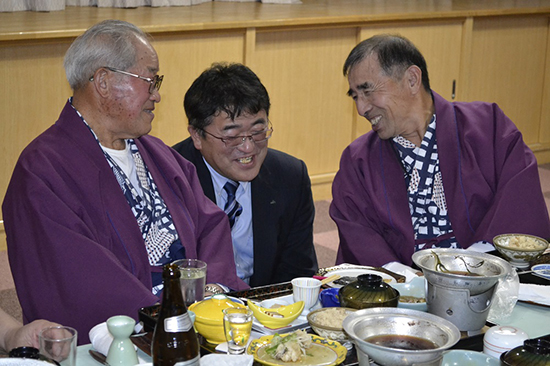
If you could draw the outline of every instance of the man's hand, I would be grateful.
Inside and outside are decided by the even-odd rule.
[[[36,320],[24,326],[20,325],[12,327],[6,333],[5,345],[8,352],[14,348],[25,346],[31,346],[39,349],[39,341],[38,336],[42,329],[53,326],[59,326],[59,324],[55,323],[45,320],[39,319],[41,320]]]

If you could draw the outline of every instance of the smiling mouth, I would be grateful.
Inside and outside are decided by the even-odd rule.
[[[251,163],[253,159],[252,156],[248,156],[248,157],[239,158],[238,161],[243,164],[247,164]]]
[[[375,118],[369,119],[367,118],[371,124],[372,126],[376,126],[380,121],[382,117],[382,116],[378,115],[380,116],[373,117]]]

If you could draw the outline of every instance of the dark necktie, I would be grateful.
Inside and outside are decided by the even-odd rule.
[[[230,180],[225,184],[223,188],[227,193],[227,201],[225,205],[224,210],[227,215],[229,219],[231,229],[233,227],[236,217],[240,215],[242,211],[242,207],[236,200],[236,196],[235,194],[238,187],[238,183]]]

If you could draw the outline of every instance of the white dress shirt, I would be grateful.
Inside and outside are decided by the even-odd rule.
[[[254,259],[253,250],[252,206],[251,197],[251,182],[240,182],[236,194],[236,199],[242,208],[242,213],[236,217],[231,233],[232,237],[234,257],[238,277],[248,284],[253,273],[253,263]],[[230,180],[223,176],[213,169],[203,157],[203,159],[211,174],[217,205],[223,210],[227,201],[227,194],[223,187]]]

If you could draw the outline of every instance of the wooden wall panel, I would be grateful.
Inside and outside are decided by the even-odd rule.
[[[0,128],[0,197],[3,198],[16,161],[24,147],[40,133],[53,124],[57,119],[61,110],[71,93],[62,64],[64,55],[70,43],[43,43],[27,45],[5,45],[0,47],[0,106],[2,113]]]
[[[547,28],[546,47],[546,57],[544,75],[544,85],[542,103],[542,108],[540,124],[539,140],[540,144],[548,148],[550,147],[550,27]],[[546,160],[550,162],[550,159]]]
[[[330,29],[299,30],[261,33],[257,33],[254,57],[251,63],[270,94],[272,105],[270,116],[274,126],[274,135],[270,142],[270,146],[305,160],[314,185],[330,181],[337,170],[342,151],[352,140],[352,118],[353,114],[352,101],[346,94],[348,87],[346,79],[342,76],[342,64],[356,41],[356,28],[351,28]],[[322,195],[316,195],[316,199],[330,198],[330,190],[325,188]]]
[[[268,89],[273,104],[271,116],[276,130],[269,145],[306,161],[314,186],[315,199],[330,199],[330,184],[337,169],[342,150],[356,137],[370,130],[369,124],[357,116],[353,103],[346,95],[348,86],[341,69],[345,59],[357,42],[377,33],[399,33],[411,39],[426,56],[433,89],[450,100],[453,80],[457,80],[457,94],[461,100],[496,101],[518,126],[528,144],[538,151],[539,163],[550,162],[550,106],[550,56],[550,45],[547,14],[491,17],[466,16],[427,20],[401,18],[374,22],[338,24],[282,24],[276,28],[262,27],[258,24],[214,30],[202,29],[179,31],[152,27],[155,39],[154,44],[159,54],[161,71],[166,76],[161,91],[162,102],[157,106],[152,133],[171,145],[187,137],[187,124],[182,105],[184,93],[195,78],[214,61],[244,62],[258,74]],[[0,47],[0,106],[4,112],[0,124],[1,153],[0,160],[0,193],[3,197],[16,160],[23,148],[37,135],[54,123],[71,92],[65,78],[62,61],[74,32],[69,32],[66,37],[39,40],[5,41]]]
[[[183,98],[190,85],[200,74],[214,62],[244,62],[244,32],[226,32],[222,33],[215,33],[163,36],[155,36],[154,46],[159,56],[160,66],[160,73],[165,75],[161,89],[161,101],[156,108],[151,134],[160,138],[167,144],[171,146],[189,136],[187,129],[188,124],[183,107]]]
[[[497,103],[514,122],[521,131],[525,142],[530,145],[539,143],[542,136],[539,135],[546,59],[547,36],[548,19],[542,15],[535,17],[504,17],[475,19],[473,29],[471,49],[471,60],[470,69],[467,75],[469,86],[465,94],[466,100],[471,101],[477,100]]]

